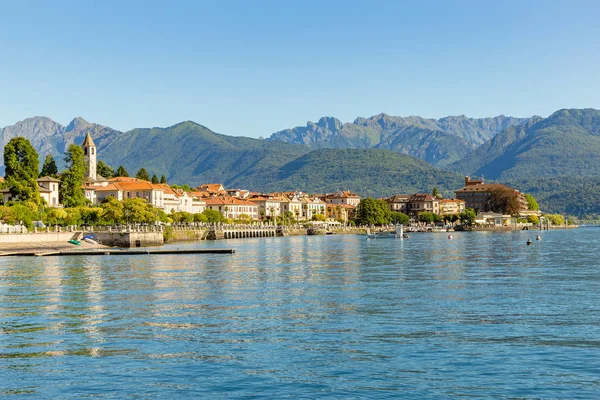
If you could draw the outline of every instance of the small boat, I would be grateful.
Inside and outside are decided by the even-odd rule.
[[[374,232],[371,232],[370,228],[367,228],[367,239],[389,238],[393,238],[394,239],[399,238],[403,239],[404,238],[408,238],[409,236],[403,233],[403,229],[402,225],[398,225],[394,230],[382,230]]]
[[[92,244],[98,244],[98,242],[89,237],[85,237],[84,240],[86,242]]]
[[[68,242],[75,245],[79,245],[77,246],[81,245],[81,242],[75,239],[70,239]]]

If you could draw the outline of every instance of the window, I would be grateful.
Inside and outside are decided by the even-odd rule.
[[[95,151],[95,149],[93,148],[91,148],[91,154],[94,155]]]

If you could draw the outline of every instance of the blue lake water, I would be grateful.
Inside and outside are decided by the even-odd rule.
[[[452,241],[443,234],[413,234],[409,240],[373,239],[353,235],[249,239],[173,244],[168,248],[201,247],[235,248],[235,255],[119,256],[0,258],[0,394],[36,398],[130,398],[275,398],[286,397],[309,398],[600,398],[600,228],[541,232],[542,241],[535,241],[536,232],[484,233],[455,233]],[[525,246],[528,238],[534,239],[533,246]]]

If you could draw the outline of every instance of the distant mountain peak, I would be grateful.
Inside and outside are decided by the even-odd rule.
[[[67,126],[65,130],[69,132],[87,127],[87,126],[91,125],[91,124],[81,117],[75,117]]]

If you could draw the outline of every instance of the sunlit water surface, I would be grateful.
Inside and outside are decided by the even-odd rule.
[[[297,397],[302,398],[446,398],[450,397],[569,398],[600,398],[600,228],[585,228],[577,230],[541,232],[543,240],[526,247],[525,242],[539,232],[483,233],[455,233],[452,241],[444,234],[415,234],[409,240],[368,240],[360,236],[291,237],[179,243],[167,247],[235,248],[234,255],[115,256],[0,258],[0,395],[29,395],[33,398],[126,397],[157,398]]]

